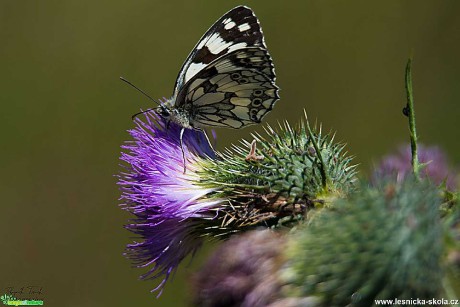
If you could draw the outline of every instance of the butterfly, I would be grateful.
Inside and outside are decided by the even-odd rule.
[[[229,11],[213,24],[198,42],[183,64],[176,81],[172,97],[160,103],[155,111],[168,122],[173,122],[181,126],[180,139],[184,161],[185,171],[185,157],[182,138],[185,129],[194,129],[203,131],[207,127],[225,127],[238,129],[250,125],[260,123],[263,117],[271,111],[279,97],[273,62],[265,44],[263,35],[259,21],[252,10],[245,6],[238,6]]]

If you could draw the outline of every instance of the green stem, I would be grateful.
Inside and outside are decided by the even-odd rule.
[[[418,180],[420,178],[419,174],[420,170],[420,164],[418,160],[417,145],[417,137],[416,128],[415,113],[413,96],[412,83],[411,67],[412,61],[412,57],[410,57],[406,65],[405,82],[407,97],[406,115],[408,116],[409,120],[410,139],[411,145],[412,161],[413,173]]]

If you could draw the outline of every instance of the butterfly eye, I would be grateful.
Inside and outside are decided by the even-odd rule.
[[[262,99],[260,98],[254,98],[252,101],[252,105],[256,107],[260,106],[262,102]]]
[[[160,113],[162,117],[166,117],[166,118],[170,116],[170,114],[168,110],[164,108],[162,108],[161,111],[161,113]]]

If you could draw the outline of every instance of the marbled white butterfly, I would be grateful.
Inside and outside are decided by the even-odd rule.
[[[184,129],[196,129],[201,130],[206,127],[219,127],[240,128],[253,124],[260,123],[262,118],[273,108],[275,102],[279,99],[272,60],[266,48],[262,31],[258,19],[250,8],[243,6],[238,6],[225,14],[204,34],[187,58],[180,71],[176,82],[172,98],[160,103],[155,111],[166,120],[179,124],[182,128],[180,136],[181,146]]]

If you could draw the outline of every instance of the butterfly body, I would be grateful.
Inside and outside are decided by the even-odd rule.
[[[158,107],[156,110],[157,114],[158,114],[164,119],[168,122],[173,122],[184,128],[189,129],[198,128],[200,127],[194,127],[190,125],[190,116],[188,112],[187,111],[178,109],[169,106],[167,106],[172,104],[174,100],[167,100],[163,105]]]
[[[253,124],[260,123],[263,117],[271,110],[278,99],[278,88],[275,83],[275,75],[272,60],[266,48],[263,36],[258,19],[250,8],[243,6],[239,6],[226,13],[201,38],[184,63],[176,81],[173,96],[164,102],[155,111],[166,120],[176,123],[185,129],[202,129],[208,127],[225,127],[238,129]]]

